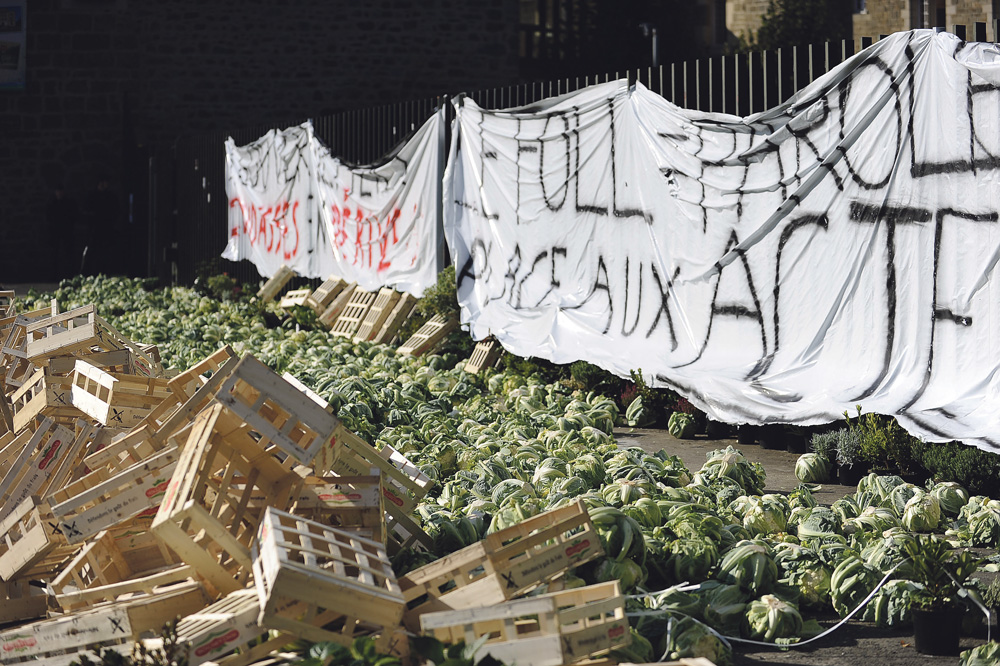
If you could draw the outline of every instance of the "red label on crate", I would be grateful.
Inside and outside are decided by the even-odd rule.
[[[572,558],[576,556],[581,556],[587,552],[590,548],[591,543],[589,539],[578,539],[571,544],[565,551],[565,553],[568,558]]]
[[[55,457],[62,443],[62,440],[55,439],[50,442],[48,447],[43,454],[42,459],[39,463],[38,468],[40,470],[44,470],[47,466]]]
[[[402,507],[404,503],[404,501],[394,494],[387,488],[383,486],[383,494],[385,498],[392,502],[397,506]]]
[[[165,494],[169,484],[169,480],[164,478],[162,479],[158,479],[154,481],[155,486],[146,490],[145,494],[147,498],[151,499],[159,495]]]
[[[353,493],[345,494],[342,493],[338,494],[320,494],[318,498],[328,501],[343,501],[347,500],[356,501],[360,500],[364,497],[358,493]]]
[[[233,629],[223,635],[221,633],[213,634],[206,638],[204,642],[195,648],[195,655],[201,657],[218,650],[227,644],[232,642],[239,638],[240,633],[237,629]]]
[[[17,636],[12,640],[4,642],[2,647],[4,652],[13,652],[22,651],[37,645],[36,639],[32,637],[23,637]]]
[[[614,639],[622,636],[625,632],[625,626],[619,625],[609,629],[607,634],[609,639]]]

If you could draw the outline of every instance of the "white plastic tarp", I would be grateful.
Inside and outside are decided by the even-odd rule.
[[[305,277],[325,277],[331,273],[371,291],[386,286],[418,296],[435,281],[445,257],[439,211],[444,134],[444,109],[440,109],[407,141],[377,164],[362,166],[346,165],[315,137],[310,123],[280,131],[273,130],[248,146],[236,147],[231,139],[227,141],[227,191],[229,198],[229,241],[222,256],[232,260],[251,259],[263,277],[271,276],[283,263]]]
[[[997,226],[1000,201],[1000,56],[995,45],[967,44],[946,33],[916,31],[881,40],[772,110],[746,118],[682,110],[640,86],[616,81],[519,109],[486,112],[467,99],[459,100],[445,181],[445,231],[456,267],[462,318],[478,340],[492,333],[513,353],[565,363],[583,358],[624,377],[637,368],[655,385],[673,387],[714,418],[730,422],[814,424],[836,420],[855,408],[896,415],[907,429],[930,440],[961,439],[988,448],[1000,444],[1000,295],[996,283],[1000,238]]]

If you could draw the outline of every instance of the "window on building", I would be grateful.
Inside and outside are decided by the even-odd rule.
[[[853,0],[854,9],[854,13],[858,14],[858,13],[862,14],[867,13],[867,0]]]

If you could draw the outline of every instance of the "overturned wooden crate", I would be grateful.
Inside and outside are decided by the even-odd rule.
[[[76,462],[82,461],[81,450],[86,439],[77,437],[74,432],[48,419],[44,419],[35,431],[25,430],[4,449],[3,458],[9,462],[9,468],[0,480],[0,520],[4,519],[22,502],[33,495],[43,496],[54,484],[60,485],[67,480]]]
[[[350,299],[339,316],[331,327],[331,333],[337,336],[353,338],[369,310],[377,298],[377,294],[356,287],[352,293]]]
[[[246,586],[251,572],[250,542],[254,539],[262,510],[252,505],[253,496],[267,497],[267,504],[283,509],[289,507],[302,483],[302,476],[286,469],[250,435],[249,428],[221,404],[215,403],[199,414],[192,427],[151,528],[154,534],[212,585],[217,593],[226,594]]]
[[[489,607],[431,613],[421,617],[421,630],[446,643],[464,641],[468,646],[485,637],[486,641],[478,655],[488,654],[504,663],[526,666],[560,666],[599,656],[631,643],[631,635],[618,580],[502,603]]]
[[[279,303],[280,308],[287,310],[297,306],[304,306],[312,291],[310,288],[303,288],[301,289],[291,290],[285,293]]]
[[[19,580],[10,582],[0,581],[0,625],[16,622],[22,623],[26,621],[46,616],[47,607],[47,597],[44,591],[38,587],[31,586],[27,580]]]
[[[396,304],[401,299],[401,294],[390,288],[383,288],[379,292],[361,322],[354,336],[354,342],[371,341],[381,331],[382,327]]]
[[[75,407],[103,425],[119,428],[131,428],[141,423],[162,401],[170,396],[167,379],[107,372],[82,359],[76,362],[72,378],[72,402]]]
[[[69,543],[79,543],[100,532],[115,526],[145,511],[158,507],[164,496],[180,454],[177,446],[168,446],[163,450],[117,473],[110,467],[99,468],[65,487],[58,489],[47,497],[60,529]]]
[[[122,374],[136,374],[137,369],[132,352],[128,349],[121,349],[112,351],[92,353],[82,357],[68,356],[56,357],[49,359],[47,367],[50,372],[59,375],[71,375],[74,371],[77,360],[84,358],[86,362],[107,372]]]
[[[337,297],[348,285],[347,281],[335,276],[331,275],[315,290],[305,299],[304,306],[312,309],[319,317]]]
[[[435,315],[422,326],[396,351],[400,354],[405,354],[417,356],[431,351],[446,338],[451,331],[458,327],[459,323],[457,318],[447,318],[441,315]]]
[[[403,613],[404,603],[383,544],[272,508],[268,508],[261,523],[255,548],[254,581],[261,604],[260,622],[264,627],[288,632],[312,641],[332,641],[348,645],[359,635],[381,631],[385,639],[397,628]],[[310,610],[298,618],[282,613],[281,608],[292,601],[305,604]]]
[[[126,601],[106,605],[83,612],[66,615],[21,626],[0,632],[0,651],[4,663],[17,663],[23,661],[39,664],[67,666],[73,661],[79,662],[83,656],[100,663],[98,652],[105,649],[126,654],[130,653],[136,640],[161,630],[164,624],[179,615],[184,615],[197,611],[210,602],[199,583],[186,582]]]
[[[408,573],[399,580],[400,587],[407,601],[406,624],[413,631],[418,629],[420,615],[441,610],[464,609],[499,603],[526,593],[579,565],[603,555],[600,539],[582,502],[578,502],[540,514],[519,524],[488,535],[485,539]]]
[[[20,431],[34,423],[41,417],[47,417],[64,424],[72,424],[78,419],[88,416],[74,405],[72,399],[72,377],[52,374],[48,369],[38,368],[11,396],[13,413],[12,418],[15,431]]]
[[[405,292],[392,309],[379,330],[370,340],[375,343],[390,344],[395,340],[400,329],[413,312],[419,299]]]
[[[221,380],[236,366],[228,361],[239,359],[238,354],[229,344],[215,352],[169,380],[168,387],[180,403],[186,402],[202,387],[211,383],[213,379],[217,381],[216,390],[221,384]]]
[[[31,497],[18,504],[0,523],[0,579],[7,581],[49,578],[61,570],[62,566],[76,551],[78,546],[68,544],[56,525],[49,506],[36,497]]]
[[[283,264],[262,286],[255,296],[265,302],[273,301],[290,280],[294,277],[295,273],[291,268]]]
[[[346,285],[319,316],[319,322],[328,328],[332,328],[337,320],[342,314],[353,296],[354,292],[357,288],[356,283],[351,283]]]
[[[242,419],[264,438],[262,442],[273,446],[304,465],[310,465],[323,448],[328,445],[341,423],[336,417],[251,355],[247,354],[224,381],[216,396],[217,400]]]
[[[5,325],[4,329],[3,342],[0,346],[0,371],[3,375],[3,383],[6,387],[4,391],[10,391],[22,385],[24,380],[28,378],[36,369],[35,365],[28,361],[26,348],[28,339],[27,327],[31,324],[48,317],[55,315],[57,311],[54,305],[50,308],[44,308],[16,315],[13,321]]]
[[[13,412],[9,397],[2,391],[2,382],[0,382],[0,435],[10,432],[14,433],[13,418]]]
[[[490,337],[477,343],[468,361],[464,367],[464,371],[473,374],[477,374],[487,368],[494,367],[500,359],[504,352],[503,348],[495,338]]]

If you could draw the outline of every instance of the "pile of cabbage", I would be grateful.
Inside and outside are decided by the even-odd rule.
[[[580,585],[618,578],[628,595],[635,642],[621,658],[637,663],[704,655],[718,664],[730,663],[730,647],[720,635],[789,644],[820,632],[816,617],[849,614],[887,577],[887,581],[859,617],[892,628],[909,623],[909,597],[920,586],[909,580],[903,545],[917,533],[935,533],[955,544],[995,547],[1000,540],[1000,504],[948,482],[921,488],[896,477],[871,475],[859,482],[857,492],[828,506],[818,505],[807,485],[788,495],[765,492],[765,470],[733,447],[711,452],[700,469],[691,471],[676,456],[617,446],[612,430],[624,417],[613,399],[505,371],[471,375],[462,370],[466,359],[445,355],[399,356],[391,346],[351,342],[322,331],[299,331],[286,323],[274,326],[281,313],[276,306],[214,301],[182,287],[147,292],[136,282],[88,279],[81,287],[57,292],[62,309],[93,302],[127,337],[158,344],[165,365],[185,368],[227,343],[254,354],[278,372],[288,371],[337,407],[344,424],[378,447],[393,445],[437,483],[415,515],[435,543],[434,553],[402,552],[393,564],[400,574],[544,511],[582,499],[601,537],[607,556],[577,568],[569,583]]]

